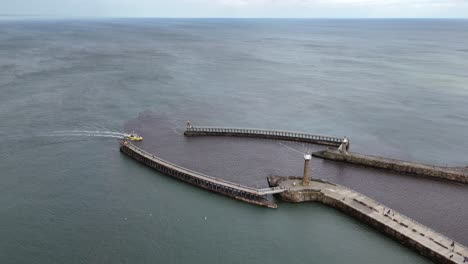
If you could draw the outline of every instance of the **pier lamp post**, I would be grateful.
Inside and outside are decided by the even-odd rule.
[[[304,157],[305,162],[304,163],[304,168],[303,183],[302,183],[304,186],[309,185],[309,163],[311,159],[312,156],[309,154],[305,154]]]

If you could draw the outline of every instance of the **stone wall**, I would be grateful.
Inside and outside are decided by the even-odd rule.
[[[312,154],[315,157],[336,161],[345,162],[353,164],[376,168],[383,169],[400,173],[410,174],[441,179],[453,181],[466,184],[468,183],[468,174],[461,171],[449,168],[428,165],[379,157],[354,153],[344,154],[336,150],[328,149],[323,151],[319,151]]]
[[[202,178],[195,173],[179,166],[167,162],[147,153],[133,145],[127,143],[120,146],[120,151],[125,154],[141,163],[162,173],[179,180],[209,191],[218,193],[245,202],[271,208],[277,208],[277,204],[269,200],[265,196],[253,194],[244,190],[237,184],[231,185],[232,187],[227,186],[220,183],[221,180],[215,179],[214,178],[208,179],[206,177]]]
[[[303,202],[319,202],[323,204],[334,208],[372,227],[402,244],[416,251],[420,254],[429,258],[437,263],[460,263],[453,259],[419,243],[410,236],[405,235],[404,232],[400,232],[396,229],[392,228],[384,223],[379,221],[368,214],[362,212],[345,203],[341,200],[334,197],[323,192],[319,189],[312,187],[310,189],[292,190],[288,190],[277,195],[281,201],[298,203]],[[291,180],[301,180],[301,177],[269,177],[268,181],[271,187],[281,186],[281,182]],[[412,234],[411,235],[417,236],[420,234]],[[330,182],[329,184],[336,186]]]

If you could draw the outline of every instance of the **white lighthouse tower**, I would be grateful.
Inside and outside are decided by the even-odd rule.
[[[305,154],[304,157],[305,162],[304,163],[304,167],[303,182],[302,184],[306,186],[307,185],[309,185],[309,163],[312,157],[310,154]]]

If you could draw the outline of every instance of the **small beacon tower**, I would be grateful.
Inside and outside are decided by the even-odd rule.
[[[338,149],[339,152],[343,154],[348,154],[349,147],[350,143],[348,138],[345,136],[340,145]]]
[[[304,170],[303,181],[302,183],[304,186],[309,185],[309,163],[311,159],[312,156],[309,154],[305,154],[304,157],[305,162],[304,163]]]

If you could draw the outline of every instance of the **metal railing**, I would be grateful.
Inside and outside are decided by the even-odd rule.
[[[127,141],[126,146],[133,151],[138,153],[143,156],[161,165],[179,172],[187,174],[195,178],[202,180],[208,181],[225,187],[234,189],[257,195],[263,195],[279,193],[283,192],[285,188],[279,187],[273,187],[260,189],[256,189],[251,187],[245,186],[220,179],[213,177],[197,172],[191,170],[172,163],[155,156],[154,155],[139,148],[133,144]]]
[[[380,203],[373,199],[355,191],[351,189],[341,185],[336,184],[334,185],[338,187],[348,191],[348,192],[353,193],[359,198],[366,200],[371,203],[375,206],[379,206],[385,209],[383,211],[390,210],[395,213],[395,215],[399,216],[402,220],[413,223],[414,225],[418,226],[419,230],[422,230],[426,232],[425,234],[426,236],[428,231],[429,232],[433,235],[439,236],[440,238],[445,239],[445,243],[449,244],[451,242],[455,242],[456,245],[464,250],[468,249],[463,245],[444,235],[428,227],[407,216],[388,207]],[[443,241],[439,241],[437,242],[441,242]],[[401,220],[400,223],[402,222]]]
[[[215,133],[224,134],[230,134],[228,133],[237,134],[246,134],[246,135],[250,134],[271,136],[289,138],[296,138],[313,140],[320,141],[324,141],[338,143],[342,143],[344,139],[340,138],[327,136],[316,135],[300,132],[288,131],[274,130],[262,129],[240,128],[230,128],[208,127],[187,127],[185,131],[192,132],[190,131],[197,132],[203,132],[217,134]]]

